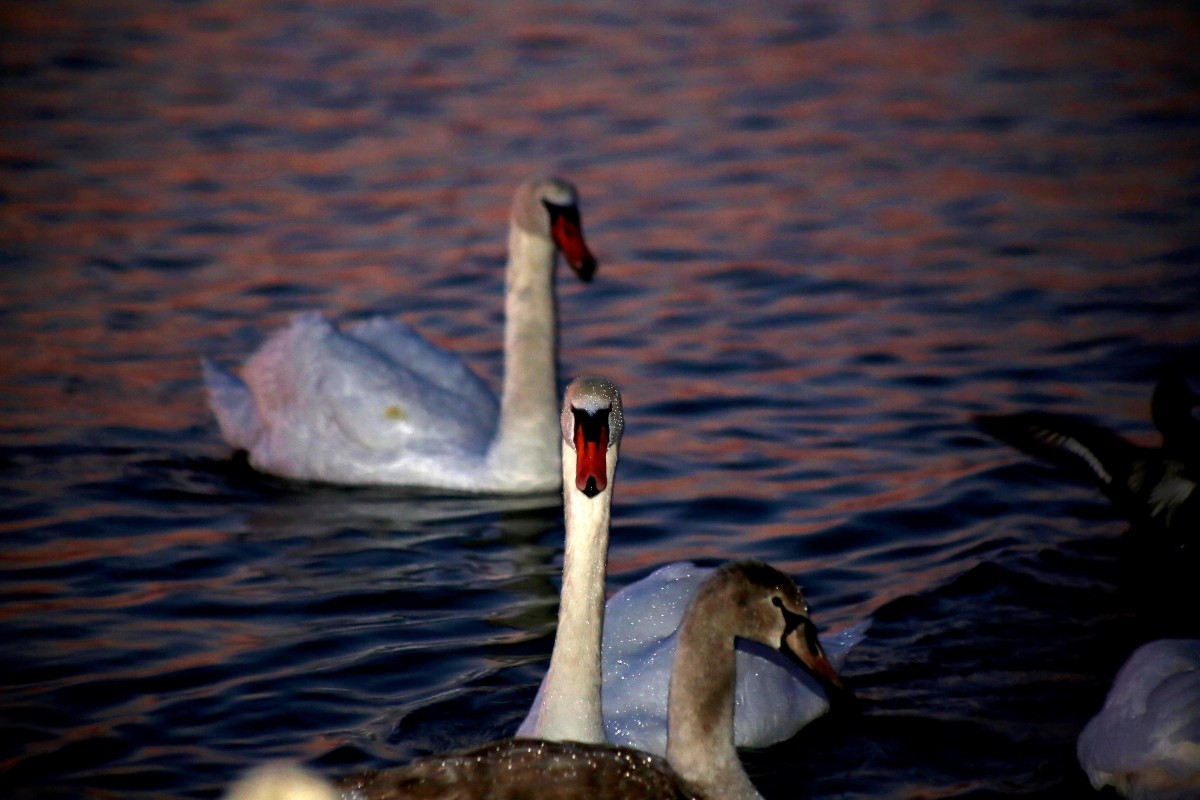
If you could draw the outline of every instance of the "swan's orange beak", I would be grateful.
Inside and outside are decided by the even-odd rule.
[[[824,652],[818,640],[816,626],[806,617],[802,617],[800,623],[784,636],[784,648],[815,676],[840,689],[844,688],[840,677]]]
[[[608,416],[610,409],[606,408],[592,414],[582,410],[573,408],[575,422],[574,441],[576,456],[576,488],[590,498],[605,490],[607,484],[606,453],[608,448],[609,434]]]
[[[597,267],[596,260],[588,248],[582,232],[578,211],[573,207],[557,209],[556,213],[552,213],[551,232],[556,245],[581,281],[587,282],[591,280]]]

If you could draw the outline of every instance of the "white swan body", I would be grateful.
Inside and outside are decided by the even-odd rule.
[[[605,613],[604,594],[611,502],[619,445],[623,430],[623,413],[619,391],[604,378],[577,378],[566,390],[560,424],[562,432],[565,540],[558,625],[549,667],[538,692],[537,705],[546,711],[518,732],[518,736],[560,741],[602,743],[606,741],[601,706],[601,647]]]
[[[381,484],[493,493],[549,492],[560,486],[560,454],[555,435],[557,318],[554,295],[554,265],[560,251],[582,279],[589,280],[596,264],[582,236],[574,186],[560,179],[535,179],[521,184],[513,199],[506,281],[505,371],[503,393],[499,401],[459,357],[429,342],[404,323],[377,317],[341,329],[315,313],[301,314],[267,340],[245,365],[241,379],[205,359],[204,375],[210,401],[225,439],[232,447],[246,451],[254,468],[282,477],[348,484]]]
[[[1200,797],[1200,639],[1161,639],[1139,647],[1118,672],[1101,711],[1084,727],[1077,744],[1077,758],[1096,789],[1112,785],[1120,795],[1136,800],[1187,800]]]

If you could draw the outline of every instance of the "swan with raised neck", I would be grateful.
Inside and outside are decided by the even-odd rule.
[[[575,186],[560,178],[533,178],[521,184],[514,194],[510,217],[506,273],[503,389],[499,400],[458,356],[433,344],[400,321],[377,317],[339,328],[314,312],[295,316],[290,325],[272,335],[247,362],[241,379],[205,359],[204,375],[210,401],[225,440],[236,449],[246,450],[254,468],[284,477],[347,484],[380,484],[494,493],[552,492],[560,483],[559,451],[555,441],[557,316],[555,297],[555,263],[560,252],[581,280],[590,281],[597,265],[583,237]]]
[[[557,630],[549,667],[535,703],[543,711],[520,728],[517,735],[545,739],[601,743],[606,741],[601,706],[601,653],[605,600],[605,581],[612,496],[620,442],[625,427],[620,393],[611,381],[598,377],[583,377],[571,382],[565,393],[558,428],[561,432],[565,534],[562,586]]]
[[[578,194],[573,184],[558,178],[540,178],[524,182],[514,195],[508,241],[509,254],[506,272],[504,353],[505,367],[497,433],[486,457],[489,472],[506,473],[510,482],[535,483],[559,469],[559,448],[554,433],[557,408],[556,364],[558,325],[554,286],[556,252],[561,252],[581,280],[590,282],[597,263],[584,242],[578,211]]]

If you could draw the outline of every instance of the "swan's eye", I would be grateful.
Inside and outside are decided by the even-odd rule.
[[[777,595],[772,597],[772,602],[775,607],[783,609],[784,605],[782,599]]]

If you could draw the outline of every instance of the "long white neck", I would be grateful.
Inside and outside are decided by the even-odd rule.
[[[537,738],[601,743],[605,741],[601,702],[601,646],[603,629],[608,536],[616,456],[616,449],[610,450],[606,465],[608,484],[604,491],[590,499],[575,487],[575,452],[564,444],[562,452],[566,538],[564,552],[563,577],[557,631],[550,663],[543,687],[544,701],[536,727],[528,734]]]
[[[719,595],[698,596],[681,625],[669,685],[667,758],[673,769],[682,777],[699,787],[706,796],[737,800],[762,800],[746,774],[734,746],[734,717],[736,664],[735,641],[727,626],[719,623],[724,617]]]
[[[556,360],[557,318],[554,290],[556,248],[547,238],[531,234],[516,224],[510,224],[509,252],[506,276],[504,374],[498,429],[488,454],[489,466],[515,482],[554,483],[559,461],[558,408],[556,394]]]

